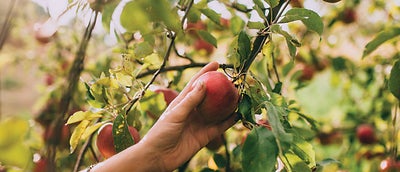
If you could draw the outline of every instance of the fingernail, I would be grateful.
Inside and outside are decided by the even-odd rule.
[[[196,81],[195,85],[195,89],[200,90],[204,87],[204,82],[202,81]]]

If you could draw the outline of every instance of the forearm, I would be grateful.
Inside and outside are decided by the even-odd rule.
[[[146,145],[142,144],[139,143],[135,145],[130,147],[123,151],[113,156],[105,161],[98,164],[93,167],[89,172],[100,172],[119,171],[117,172],[132,171],[142,172],[151,171],[166,171],[163,163],[159,156],[159,153],[149,149],[150,148],[146,148]]]

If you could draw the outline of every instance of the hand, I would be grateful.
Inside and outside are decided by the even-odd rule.
[[[215,137],[220,135],[237,121],[236,115],[232,114],[230,117],[223,121],[215,121],[211,123],[204,119],[203,115],[196,111],[196,107],[201,103],[204,98],[206,93],[205,84],[201,82],[196,82],[197,78],[206,72],[210,71],[214,71],[218,69],[218,63],[212,62],[206,66],[196,74],[177,97],[171,103],[159,119],[140,142],[133,146],[115,155],[103,163],[96,166],[93,170],[107,171],[107,169],[114,171],[171,171],[177,168],[182,164],[187,161],[197,152]]]

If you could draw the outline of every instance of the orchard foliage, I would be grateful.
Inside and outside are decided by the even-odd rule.
[[[197,69],[214,60],[220,62],[220,71],[226,74],[240,93],[236,111],[241,120],[224,134],[214,140],[176,171],[247,171],[251,172],[282,171],[333,171],[340,170],[359,171],[368,170],[377,171],[386,164],[385,169],[397,168],[400,161],[398,151],[399,123],[400,75],[399,43],[400,31],[399,24],[400,4],[390,1],[379,0],[366,3],[356,0],[347,1],[327,0],[255,0],[251,1],[219,0],[134,0],[127,1],[111,0],[70,0],[62,13],[52,17],[38,27],[33,37],[37,44],[47,48],[48,59],[41,61],[41,70],[47,73],[45,84],[47,94],[38,102],[40,109],[34,118],[37,123],[36,128],[40,127],[53,132],[43,143],[31,139],[29,148],[21,144],[22,136],[18,134],[8,142],[1,142],[0,153],[6,146],[16,143],[5,155],[13,150],[33,149],[36,164],[26,163],[31,159],[15,161],[11,158],[0,156],[0,168],[40,169],[68,171],[82,169],[104,159],[95,143],[101,126],[112,124],[112,135],[115,152],[119,152],[136,143],[129,130],[133,128],[143,137]],[[77,29],[56,25],[47,26],[69,13],[74,14]],[[13,123],[26,132],[30,126],[22,121],[6,121],[1,121],[0,128],[8,128]],[[370,13],[388,13],[385,22],[364,18],[368,7]],[[360,49],[358,53],[346,54],[354,45]],[[12,153],[29,158],[27,151]],[[382,49],[393,49],[394,53],[380,53]],[[64,124],[71,133],[63,134]],[[1,129],[0,140],[7,135]],[[94,28],[103,28],[103,32],[97,33]],[[395,3],[398,9],[387,9]],[[364,43],[360,46],[358,37],[363,38]],[[350,38],[345,39],[338,35],[342,33]],[[26,138],[37,138],[33,130],[31,136]],[[114,38],[115,44],[109,43]],[[360,57],[349,57],[356,54]]]

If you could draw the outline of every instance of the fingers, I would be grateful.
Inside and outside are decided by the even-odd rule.
[[[171,103],[167,108],[166,111],[168,111],[174,107],[182,101],[191,90],[193,86],[192,85],[194,84],[198,77],[199,77],[203,74],[209,71],[214,71],[218,69],[219,65],[217,62],[211,62],[205,66],[195,75],[192,78],[187,84],[185,87],[177,97]]]
[[[192,90],[175,106],[173,106],[171,110],[166,112],[163,114],[164,118],[170,121],[171,122],[177,123],[185,121],[189,115],[190,114],[192,113],[195,108],[196,107],[201,103],[205,96],[205,86],[203,82],[197,82]]]

